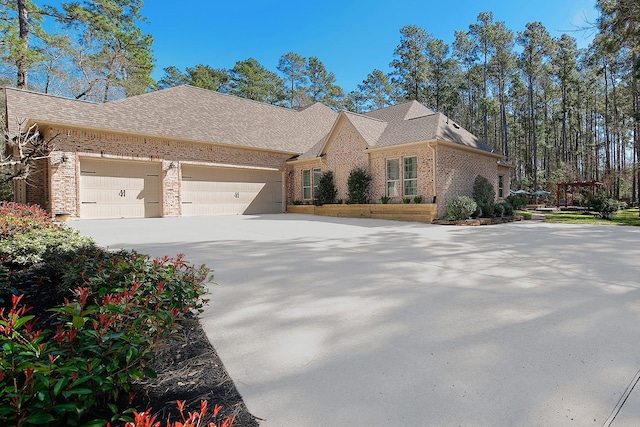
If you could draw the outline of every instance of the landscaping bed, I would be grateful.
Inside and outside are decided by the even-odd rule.
[[[206,282],[212,279],[207,267],[191,265],[181,256],[152,259],[145,255],[130,251],[110,252],[95,245],[91,239],[79,235],[76,231],[55,223],[40,208],[1,202],[0,211],[0,425],[28,426],[33,425],[136,426],[153,425],[153,419],[171,427],[190,419],[197,423],[184,425],[255,426],[258,422],[247,410],[241,398],[197,320],[197,314],[208,301],[204,298]]]

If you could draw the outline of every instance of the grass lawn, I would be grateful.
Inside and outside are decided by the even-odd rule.
[[[614,216],[612,220],[608,220],[600,219],[589,213],[563,211],[559,212],[545,212],[546,218],[546,222],[564,223],[583,224],[594,224],[617,225],[640,226],[640,219],[638,209],[630,209],[618,211]]]

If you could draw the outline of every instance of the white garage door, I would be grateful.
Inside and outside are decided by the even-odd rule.
[[[182,170],[181,199],[183,216],[275,213],[283,212],[282,199],[283,193],[282,172],[247,169],[206,167],[187,165],[183,165]]]
[[[127,218],[160,217],[162,212],[161,180],[160,175],[161,169],[159,163],[149,162],[134,162],[98,159],[80,159],[80,190],[81,210],[80,217],[89,219],[104,218]]]

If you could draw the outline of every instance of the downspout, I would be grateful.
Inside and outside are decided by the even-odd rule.
[[[437,186],[437,182],[436,161],[436,157],[437,153],[436,148],[431,144],[434,142],[428,142],[428,146],[432,151],[433,155],[432,156],[432,166],[433,182],[434,198],[431,202],[437,203],[437,197],[438,193]]]

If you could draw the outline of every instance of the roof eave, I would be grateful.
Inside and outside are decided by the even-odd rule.
[[[212,145],[231,148],[283,154],[290,155],[299,155],[299,152],[256,147],[233,144],[227,144],[218,142],[184,138],[178,138],[166,135],[135,132],[129,132],[113,129],[87,126],[51,121],[42,121],[30,119],[26,123],[28,127],[35,123],[39,126],[54,127],[62,127],[66,129],[83,130],[88,130],[113,134],[124,135],[146,138],[164,139],[174,141],[188,142],[192,143]]]
[[[379,147],[370,147],[366,150],[369,152],[374,152],[387,150],[392,149],[396,149],[399,147],[408,147],[428,144],[429,142],[433,142],[433,140],[424,140],[422,141],[408,142],[404,143],[389,145],[387,145]]]

